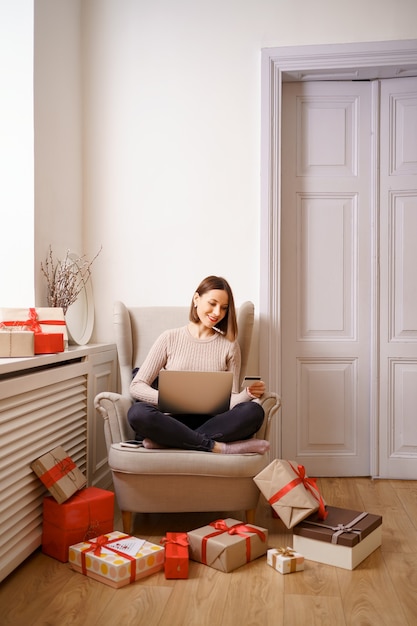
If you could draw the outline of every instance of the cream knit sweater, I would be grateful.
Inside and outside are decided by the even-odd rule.
[[[239,377],[241,361],[240,348],[237,341],[231,342],[222,335],[217,333],[208,339],[195,339],[189,331],[188,326],[175,329],[168,330],[161,334],[152,347],[130,386],[130,393],[136,399],[158,405],[158,392],[150,386],[158,375],[161,369],[180,371],[232,371],[234,375],[233,389],[231,403],[231,408],[240,402],[245,402],[251,399],[245,390],[239,391]]]

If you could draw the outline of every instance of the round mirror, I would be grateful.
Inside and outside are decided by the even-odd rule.
[[[88,281],[81,290],[76,301],[69,307],[65,316],[69,339],[69,343],[80,345],[86,345],[90,340],[92,335],[94,324],[94,306],[92,286],[92,278],[90,277]],[[78,255],[71,253],[68,256],[69,261],[73,263],[76,271]]]

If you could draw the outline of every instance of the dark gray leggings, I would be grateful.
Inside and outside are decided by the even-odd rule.
[[[223,442],[229,442],[247,439],[254,435],[263,423],[264,415],[263,408],[256,402],[248,402],[239,404],[227,411],[216,416],[198,415],[167,415],[159,411],[157,407],[145,402],[135,402],[128,412],[128,420],[138,439],[150,438],[153,442],[165,447],[194,450],[211,451],[216,441]]]

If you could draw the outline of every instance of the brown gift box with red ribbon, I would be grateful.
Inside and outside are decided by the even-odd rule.
[[[62,503],[69,499],[70,497],[85,486],[87,481],[84,475],[60,445],[58,447],[49,452],[32,462],[31,467],[32,469],[58,503]]]
[[[94,538],[106,533],[112,532],[114,527],[114,493],[95,487],[88,487],[74,495],[64,503],[58,504],[52,496],[45,496],[43,502],[42,552],[62,562],[67,562],[69,547],[76,543]]]
[[[187,579],[189,575],[189,541],[186,533],[182,532],[167,532],[165,537],[159,542],[165,546],[165,561],[164,565],[165,577],[167,579]]]
[[[34,354],[41,354],[63,352],[68,343],[68,336],[63,309],[58,307],[33,307],[29,308],[0,308],[0,327],[4,329],[10,329],[32,331],[34,334]]]
[[[288,529],[292,528],[311,514],[317,511],[320,519],[325,519],[327,514],[325,508],[325,503],[316,485],[316,479],[310,478],[306,475],[304,466],[300,465],[293,461],[275,459],[267,467],[253,478],[261,492]]]
[[[190,558],[221,571],[230,572],[267,553],[268,535],[268,530],[251,524],[247,524],[231,518],[216,520],[209,525],[187,532],[190,546]]]
[[[72,569],[96,580],[115,588],[123,587],[164,569],[164,548],[142,539],[137,538],[118,531],[115,531],[94,539],[76,544],[69,547],[69,562]]]

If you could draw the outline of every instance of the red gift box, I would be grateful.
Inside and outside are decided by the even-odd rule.
[[[35,332],[34,339],[34,350],[35,354],[51,354],[55,353],[64,352],[64,337],[63,333],[49,333],[51,334],[42,333],[36,334]]]
[[[166,579],[187,579],[189,570],[189,541],[186,533],[167,532],[165,537],[161,540],[161,544],[165,544],[165,560],[164,564],[165,576]]]
[[[94,487],[89,487],[77,493],[64,503],[60,504],[51,496],[46,496],[43,501],[43,518],[42,551],[46,554],[55,558],[60,561],[67,562],[69,547],[84,540],[88,540],[113,531],[114,525],[114,493]]]

